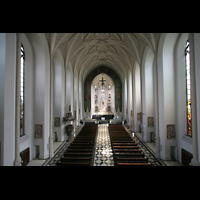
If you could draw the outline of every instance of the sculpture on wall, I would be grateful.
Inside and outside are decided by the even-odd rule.
[[[154,127],[154,118],[152,117],[148,117],[148,127]]]
[[[171,124],[169,125],[168,123],[167,128],[167,139],[176,138],[175,128],[175,124]]]
[[[40,139],[44,138],[43,137],[43,133],[42,124],[35,124],[35,138]]]
[[[56,127],[60,127],[60,117],[55,117],[54,122],[54,126]]]

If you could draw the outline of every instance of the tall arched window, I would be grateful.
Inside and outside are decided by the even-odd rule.
[[[24,102],[25,98],[24,100],[25,83],[25,54],[23,45],[21,45],[21,67],[20,72],[21,70],[20,77],[20,137],[24,135],[25,135],[24,128],[24,110],[25,106]]]
[[[187,97],[186,95],[187,103],[187,135],[191,137],[192,137],[192,117],[191,100],[191,80],[190,63],[190,51],[189,40],[187,40],[185,48],[185,58],[186,74],[186,93]]]

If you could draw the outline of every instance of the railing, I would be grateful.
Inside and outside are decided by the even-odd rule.
[[[153,149],[149,148],[149,146],[142,141],[141,140],[139,136],[135,133],[132,132],[127,125],[123,125],[125,129],[130,136],[134,139],[135,136],[139,142],[139,144],[140,142],[145,149],[146,147],[146,149],[154,158],[161,166],[167,166],[164,162],[157,158],[156,159],[155,153],[151,150]],[[133,135],[134,133],[134,137]]]
[[[52,158],[48,158],[42,165],[43,166],[49,166],[51,162],[52,163],[54,163],[55,164],[60,158],[64,153],[64,152],[73,141],[76,136],[77,136],[83,127],[85,125],[80,125],[80,126],[76,128],[76,130],[71,132],[71,136],[67,138],[67,140],[65,141],[55,150],[54,155]],[[59,156],[56,155],[59,154]]]

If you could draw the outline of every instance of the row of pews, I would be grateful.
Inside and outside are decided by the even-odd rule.
[[[143,165],[147,166],[151,166],[151,163],[148,162],[148,158],[145,157],[144,153],[140,150],[138,146],[129,135],[121,124],[110,124],[109,127],[110,134],[113,150],[113,154],[116,166],[131,166],[137,165],[141,166]]]
[[[97,129],[98,128],[96,124],[86,124],[82,129],[79,134],[78,134],[70,145],[64,153],[63,157],[61,157],[60,161],[56,162],[57,166],[89,166],[91,165],[94,147],[95,140]]]

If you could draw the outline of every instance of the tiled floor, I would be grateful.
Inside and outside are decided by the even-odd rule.
[[[108,130],[108,124],[99,124],[98,127],[98,131],[96,143],[95,156],[93,166],[114,166],[114,163],[112,149],[111,145],[110,136]]]
[[[182,165],[179,161],[173,160],[169,161],[161,160],[168,166],[182,166]],[[156,143],[146,143],[146,146],[147,144],[149,148],[155,153],[156,151]],[[137,133],[137,134],[140,138],[141,134],[141,133]]]
[[[45,160],[34,158],[36,159],[33,159],[29,162],[27,166],[41,166],[46,160],[45,158]],[[54,153],[63,142],[53,142],[53,147]]]

